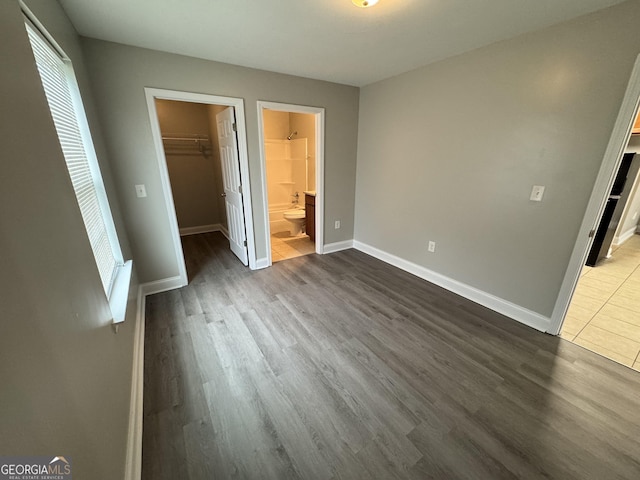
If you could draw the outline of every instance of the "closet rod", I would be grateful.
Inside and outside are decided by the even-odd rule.
[[[163,136],[162,139],[164,141],[192,141],[196,142],[201,141],[209,141],[209,136],[189,137],[167,136]]]

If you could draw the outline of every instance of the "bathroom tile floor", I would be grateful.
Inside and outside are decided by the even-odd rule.
[[[271,235],[272,262],[276,262],[292,258],[310,254],[315,252],[315,245],[307,235],[303,235],[291,237],[288,232],[280,232]]]
[[[640,371],[640,235],[635,235],[615,250],[611,258],[603,260],[596,268],[584,267],[560,335],[563,338],[625,365]]]

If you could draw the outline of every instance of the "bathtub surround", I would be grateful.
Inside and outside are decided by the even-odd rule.
[[[316,187],[316,152],[315,119],[314,115],[291,112],[289,114],[289,128],[294,131],[298,132],[294,138],[307,138],[307,188],[314,191]]]
[[[307,173],[306,157],[307,153],[307,138],[301,138],[293,140],[279,140],[269,139],[265,140],[265,148],[267,171],[268,205],[288,207],[301,202],[301,196],[307,188],[307,183],[306,179]]]
[[[304,204],[304,192],[307,188],[307,160],[307,138],[299,138],[292,140],[277,140],[269,139],[265,140],[266,174],[271,234],[287,230],[289,226],[282,216],[283,212]]]

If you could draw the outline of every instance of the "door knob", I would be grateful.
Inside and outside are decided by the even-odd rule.
[[[222,193],[221,196],[222,197],[226,197],[226,193]]]

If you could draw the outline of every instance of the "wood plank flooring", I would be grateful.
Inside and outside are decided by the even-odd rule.
[[[216,233],[183,238],[190,285],[181,289],[147,297],[146,309],[143,462],[143,479],[581,479],[640,479],[640,373],[556,337],[542,334],[354,250],[319,256],[315,254],[280,262],[265,270],[251,272],[232,256],[224,237]]]

